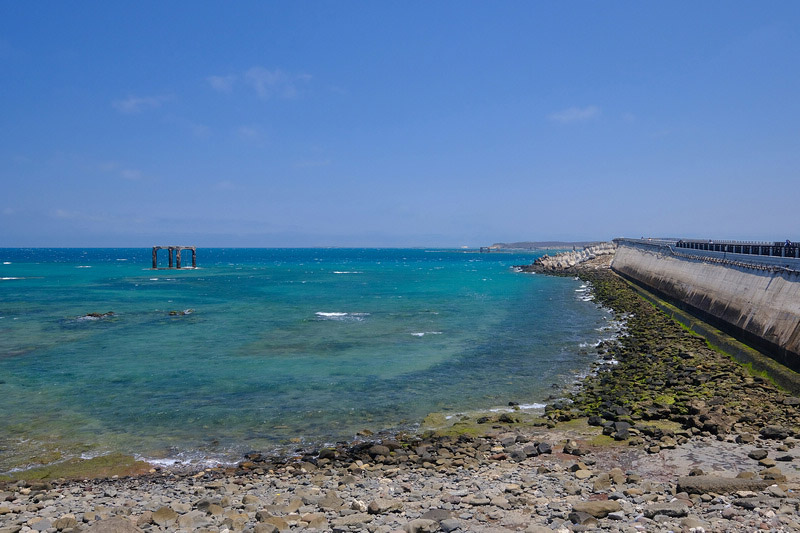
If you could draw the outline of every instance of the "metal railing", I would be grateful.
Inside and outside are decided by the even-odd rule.
[[[689,242],[704,243],[704,241],[692,241],[665,239],[632,239],[622,238],[614,240],[619,244],[626,242],[635,246],[643,247],[659,254],[668,255],[696,261],[719,264],[761,271],[789,273],[800,276],[800,261],[796,256],[738,253],[733,251],[696,248],[691,248],[687,246],[678,246],[679,242]],[[765,243],[760,246],[774,247],[782,243]],[[731,245],[735,242],[737,246],[745,243],[739,241],[729,241],[725,244]],[[798,243],[792,243],[793,247],[798,247]],[[720,242],[716,244],[724,244]]]

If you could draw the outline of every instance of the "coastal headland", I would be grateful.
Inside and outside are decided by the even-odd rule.
[[[150,468],[143,474],[128,475],[143,465],[127,465],[127,470],[104,469],[95,480],[85,471],[30,471],[0,485],[0,532],[37,531],[255,531],[487,532],[610,531],[800,531],[798,491],[800,399],[779,389],[766,376],[755,374],[652,305],[609,269],[612,253],[589,253],[585,259],[547,272],[579,277],[591,286],[596,304],[610,308],[625,325],[620,337],[594,346],[598,359],[591,373],[572,389],[555,394],[541,415],[510,407],[507,411],[450,417],[432,413],[417,434],[381,435],[373,439],[276,458],[253,452],[235,467],[185,471]]]

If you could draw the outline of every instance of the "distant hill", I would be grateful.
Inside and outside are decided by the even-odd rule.
[[[493,249],[522,249],[529,250],[552,249],[571,249],[574,247],[577,249],[581,249],[587,246],[599,243],[604,241],[582,241],[578,242],[558,241],[522,241],[524,242],[501,243],[495,243],[489,247]]]

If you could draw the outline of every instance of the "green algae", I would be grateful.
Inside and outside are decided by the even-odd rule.
[[[39,480],[64,478],[69,479],[86,479],[107,478],[115,476],[122,477],[146,473],[152,468],[149,463],[137,460],[132,456],[120,454],[110,454],[89,459],[74,458],[61,462],[33,468],[13,473],[5,480]]]

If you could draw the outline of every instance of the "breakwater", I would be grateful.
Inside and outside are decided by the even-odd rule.
[[[555,273],[569,270],[578,265],[584,264],[602,257],[612,256],[615,252],[616,248],[616,244],[612,242],[605,242],[587,246],[579,250],[568,251],[559,253],[553,256],[546,254],[535,260],[533,264],[517,267],[521,270],[529,272],[534,272]]]
[[[695,250],[677,247],[675,241],[656,241],[629,239],[616,239],[617,249],[611,267],[617,273],[685,309],[738,338],[765,351],[786,366],[796,371],[800,369],[800,260],[789,257],[763,257],[710,250]]]

